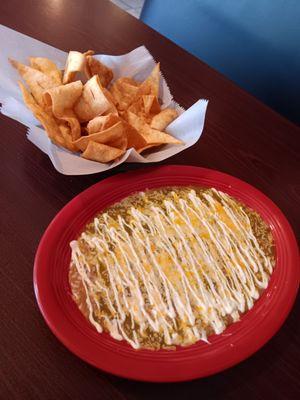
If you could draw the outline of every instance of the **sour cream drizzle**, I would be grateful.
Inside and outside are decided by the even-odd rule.
[[[72,260],[85,291],[89,320],[100,333],[105,327],[115,339],[128,341],[135,349],[139,348],[146,335],[158,333],[166,345],[193,343],[198,340],[207,340],[207,326],[219,335],[226,327],[226,317],[230,316],[233,321],[239,320],[239,314],[253,307],[254,302],[259,296],[259,291],[266,288],[272,268],[271,259],[265,255],[253,233],[249,218],[242,208],[227,195],[212,188],[211,193],[205,192],[200,198],[193,189],[181,198],[174,191],[163,203],[162,207],[150,202],[141,209],[132,207],[130,211],[130,218],[125,220],[121,215],[114,219],[107,214],[103,214],[102,219],[94,218],[95,234],[83,233],[78,241],[71,241]],[[93,262],[95,269],[91,275],[91,266],[88,261],[86,248],[95,255]],[[79,242],[84,243],[84,251]]]

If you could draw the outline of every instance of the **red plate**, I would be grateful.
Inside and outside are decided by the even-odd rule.
[[[116,375],[137,380],[162,382],[188,380],[213,374],[230,367],[248,357],[265,344],[276,332],[284,322],[294,302],[299,284],[299,257],[297,244],[291,228],[285,217],[273,202],[255,188],[234,177],[212,170],[188,166],[161,166],[120,174],[97,183],[77,196],[60,211],[48,227],[41,241],[36,255],[34,269],[34,284],[36,297],[41,311],[51,330],[66,347],[82,359],[98,368]],[[98,334],[91,324],[84,318],[71,298],[68,276],[70,257],[69,242],[77,237],[86,224],[97,212],[134,192],[154,188],[171,185],[197,185],[219,189],[235,197],[248,206],[258,211],[272,229],[276,246],[276,265],[268,287],[252,309],[243,316],[240,321],[231,325],[220,335],[214,335],[209,338],[211,345],[201,342],[186,348],[179,348],[175,351],[161,351],[134,350],[125,341],[119,342],[113,339],[107,334]]]

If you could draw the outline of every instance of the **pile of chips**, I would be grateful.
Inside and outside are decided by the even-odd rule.
[[[177,111],[172,108],[161,109],[159,98],[160,67],[158,63],[144,82],[138,82],[129,77],[122,77],[113,81],[113,71],[102,63],[93,57],[94,51],[83,53],[75,51],[69,51],[65,68],[63,72],[49,59],[40,57],[29,57],[30,67],[14,60],[10,60],[12,66],[16,68],[28,87],[19,82],[25,104],[44,127],[50,139],[56,144],[74,152],[80,152],[81,157],[103,163],[110,162],[122,156],[128,148],[133,148],[140,153],[148,149],[169,143],[178,144],[183,142],[164,132],[166,128],[177,116]]]

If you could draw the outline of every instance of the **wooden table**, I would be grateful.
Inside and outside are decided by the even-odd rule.
[[[179,384],[152,384],[132,382],[103,373],[84,363],[69,352],[51,333],[39,312],[34,296],[32,284],[32,269],[35,252],[42,233],[55,215],[72,197],[99,180],[122,171],[141,167],[141,165],[123,165],[108,173],[88,176],[64,176],[55,171],[49,159],[26,139],[24,126],[1,115],[1,182],[0,207],[1,211],[0,328],[0,399],[7,399],[175,399],[195,398],[218,399],[300,399],[300,335],[299,300],[283,327],[265,347],[249,359],[233,368],[210,378]],[[0,2],[0,23],[64,50],[74,49],[81,50],[94,49],[97,53],[122,54],[144,43],[161,65],[162,70],[178,102],[187,108],[200,98],[210,99],[204,132],[199,143],[165,163],[189,164],[213,168],[234,175],[256,186],[272,199],[286,214],[299,240],[300,234],[299,214],[300,206],[300,130],[295,126],[259,102],[209,67],[168,40],[107,1],[95,0],[10,0]]]

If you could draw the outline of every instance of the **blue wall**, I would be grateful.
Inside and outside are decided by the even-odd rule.
[[[250,92],[277,111],[294,121],[300,123],[300,0],[146,0],[142,14],[142,20],[222,73]]]

